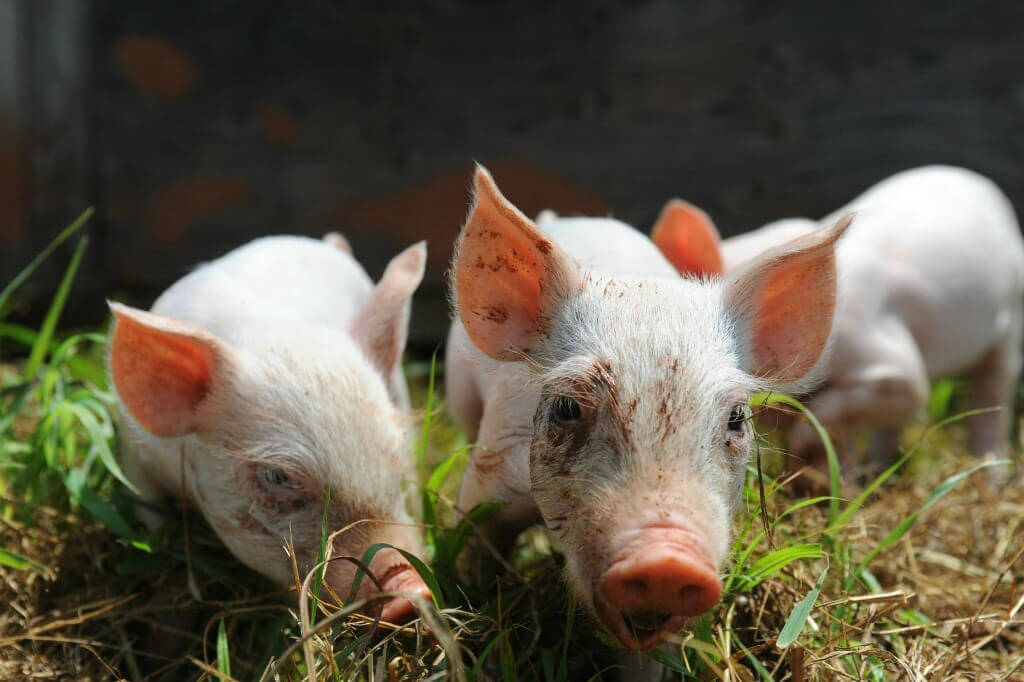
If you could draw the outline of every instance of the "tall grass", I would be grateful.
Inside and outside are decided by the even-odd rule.
[[[471,445],[443,416],[437,360],[410,368],[410,375],[425,377],[421,431],[415,448],[420,487],[418,503],[425,533],[425,557],[406,556],[430,588],[432,600],[419,602],[421,620],[397,629],[358,613],[364,605],[347,595],[322,595],[322,566],[329,558],[329,528],[323,523],[320,564],[294,593],[274,596],[259,577],[247,576],[244,600],[212,600],[205,634],[180,652],[180,659],[157,670],[156,679],[206,678],[223,680],[268,678],[325,680],[430,678],[564,681],[612,676],[620,660],[618,647],[568,595],[559,577],[564,560],[548,534],[536,528],[520,538],[515,553],[494,577],[472,583],[460,580],[455,567],[476,526],[498,511],[496,504],[483,504],[462,517],[452,502]],[[888,680],[911,645],[900,632],[909,625],[928,626],[930,617],[908,606],[906,594],[885,591],[871,568],[913,531],[919,516],[988,462],[963,470],[941,482],[918,508],[899,518],[872,544],[852,531],[872,496],[911,459],[930,433],[852,499],[844,499],[838,459],[826,432],[796,399],[776,395],[755,397],[754,407],[783,406],[802,412],[818,430],[829,460],[830,494],[798,501],[786,496],[784,481],[752,462],[743,498],[747,511],[739,521],[721,603],[664,647],[647,655],[678,679],[773,679],[804,674],[806,652],[815,652],[853,679]],[[246,575],[192,520],[172,518],[163,530],[149,534],[134,517],[132,489],[117,464],[111,394],[103,366],[106,336],[98,332],[60,334],[59,319],[88,244],[80,239],[39,330],[4,322],[4,311],[41,262],[89,218],[88,212],[64,231],[0,293],[0,342],[22,358],[0,366],[0,496],[3,519],[31,527],[45,508],[87,516],[102,525],[123,547],[110,579],[122,581],[155,568],[165,574],[192,570],[210,582]],[[12,546],[0,547],[0,564],[15,571],[53,576],[53,568]],[[940,385],[930,407],[936,419],[948,413],[952,388]],[[867,617],[875,629],[892,632],[867,644],[862,635]],[[374,545],[358,561],[365,567],[382,545]],[[124,663],[136,677],[144,674],[130,655]],[[936,422],[942,427],[960,416]],[[188,599],[183,580],[177,588]]]

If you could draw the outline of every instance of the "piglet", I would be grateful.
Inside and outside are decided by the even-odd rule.
[[[763,389],[796,390],[812,379],[830,333],[835,297],[833,244],[847,226],[848,219],[767,252],[720,282],[682,279],[646,236],[611,219],[561,219],[545,213],[540,229],[502,196],[486,169],[476,169],[473,206],[458,241],[454,262],[452,296],[456,313],[447,348],[447,392],[451,413],[475,445],[460,491],[461,510],[490,499],[506,503],[483,532],[498,544],[541,518],[565,548],[567,583],[600,621],[629,650],[649,649],[680,628],[685,618],[707,611],[721,598],[720,574],[730,546],[731,521],[739,506],[747,461],[753,441],[747,397]]]
[[[1024,244],[1011,203],[990,180],[963,168],[932,166],[905,171],[880,182],[836,213],[856,212],[856,223],[837,245],[839,296],[834,343],[823,386],[808,399],[808,406],[838,442],[851,445],[856,432],[867,427],[876,430],[868,456],[871,473],[878,473],[896,453],[900,428],[927,400],[930,380],[967,372],[972,380],[971,408],[1000,408],[969,418],[969,448],[978,455],[1006,453],[1015,390],[1021,371],[1021,349],[1024,312]],[[683,274],[731,276],[783,241],[811,233],[834,220],[835,213],[818,222],[802,218],[786,219],[721,242],[714,226],[702,210],[675,199],[664,208],[651,238]],[[819,440],[807,424],[800,423],[791,429],[789,446],[796,459],[814,467],[804,487],[820,487],[827,467]]]
[[[173,495],[198,509],[232,553],[245,564],[280,584],[293,584],[293,568],[283,546],[290,540],[302,575],[314,564],[320,544],[325,505],[328,532],[365,520],[335,538],[333,555],[360,558],[368,546],[381,541],[420,554],[420,538],[409,526],[403,491],[412,468],[408,393],[399,365],[407,334],[411,296],[423,277],[426,249],[421,242],[392,259],[381,281],[375,287],[340,235],[330,235],[324,241],[288,236],[261,238],[189,273],[161,295],[149,312],[110,303],[115,318],[108,366],[119,398],[122,467],[141,494],[140,516],[152,526],[161,523],[151,506]],[[369,567],[385,591],[428,596],[429,592],[409,563],[395,550],[379,551]],[[336,559],[326,569],[325,582],[343,599],[349,594],[355,569],[351,562]],[[411,603],[400,596],[384,604],[382,619],[397,623],[411,615]],[[359,598],[377,590],[370,579],[362,580]]]

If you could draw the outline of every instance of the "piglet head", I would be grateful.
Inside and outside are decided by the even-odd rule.
[[[181,455],[180,468],[146,475],[168,478],[156,484],[193,502],[234,555],[249,566],[281,584],[293,584],[296,576],[285,546],[291,544],[300,580],[315,562],[325,519],[327,533],[347,529],[335,535],[333,556],[359,559],[370,544],[384,542],[421,554],[420,537],[409,528],[404,493],[411,439],[409,418],[395,400],[388,381],[404,347],[409,298],[422,277],[426,249],[418,244],[395,258],[351,332],[318,330],[296,341],[295,335],[274,336],[237,348],[196,326],[114,303],[110,305],[115,318],[109,361],[112,379],[128,419],[122,419],[123,438],[136,439],[145,458],[145,447],[175,448]],[[427,590],[406,560],[392,550],[380,551],[370,567],[384,590],[424,594]],[[337,559],[326,572],[328,587],[343,600],[349,594],[355,566]],[[407,600],[398,599],[383,608],[386,619],[400,620],[411,611]],[[364,580],[361,597],[376,589],[372,580]]]
[[[474,204],[459,243],[454,266],[455,306],[467,333],[481,351],[498,360],[523,360],[530,366],[539,395],[530,450],[531,491],[546,523],[563,542],[568,582],[608,630],[630,649],[650,648],[678,629],[686,618],[710,610],[721,596],[720,574],[730,546],[731,521],[740,503],[745,468],[754,440],[747,403],[751,393],[769,388],[787,390],[811,380],[828,342],[835,300],[834,243],[849,221],[774,249],[724,279],[622,279],[584,270],[502,196],[486,171],[477,169]]]

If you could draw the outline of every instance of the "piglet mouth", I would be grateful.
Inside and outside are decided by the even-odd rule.
[[[384,603],[383,607],[371,607],[370,611],[374,613],[380,608],[380,620],[397,625],[406,624],[415,617],[416,609],[414,603],[410,598],[418,597],[429,601],[431,597],[429,589],[415,570],[409,564],[393,566],[386,571],[379,581],[383,592],[398,594]]]
[[[686,619],[709,611],[718,601],[723,590],[704,535],[694,527],[652,525],[619,537],[622,549],[595,584],[595,612],[609,631],[631,650],[643,650],[655,646],[682,627]]]
[[[681,628],[685,619],[681,616],[674,616],[667,612],[651,610],[624,612],[621,615],[622,622],[632,640],[631,648],[646,649],[653,647]]]
[[[679,631],[685,623],[685,617],[654,609],[630,610],[618,611],[605,602],[596,606],[597,615],[603,624],[627,649],[638,651],[650,649],[660,644],[668,637]]]

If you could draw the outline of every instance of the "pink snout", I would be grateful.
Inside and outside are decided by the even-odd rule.
[[[599,580],[601,594],[608,607],[598,611],[606,625],[629,649],[645,649],[657,645],[667,636],[680,628],[685,618],[701,614],[712,608],[721,597],[722,586],[706,543],[696,531],[679,527],[649,526],[633,535],[627,545]]]
[[[427,600],[432,599],[429,589],[417,572],[407,564],[392,569],[385,575],[381,583],[384,592],[392,592],[401,594],[384,603],[381,613],[381,620],[394,624],[404,624],[413,618],[416,608],[408,597],[420,597]]]

